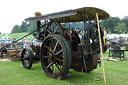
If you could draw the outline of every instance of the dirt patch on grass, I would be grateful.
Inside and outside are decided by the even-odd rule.
[[[114,57],[107,57],[109,58],[104,58],[104,60],[111,61],[126,61],[128,59],[126,58],[121,59],[117,59]]]
[[[12,61],[9,59],[0,59],[0,61]]]

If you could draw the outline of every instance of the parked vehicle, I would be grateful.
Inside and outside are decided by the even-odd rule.
[[[25,19],[25,21],[30,21],[28,22],[35,21],[36,23],[36,32],[35,36],[37,40],[35,42],[29,49],[25,48],[22,52],[22,63],[24,67],[25,68],[30,69],[34,60],[39,59],[41,62],[42,67],[47,76],[54,78],[64,77],[69,73],[69,69],[73,69],[79,72],[87,72],[87,73],[97,68],[98,63],[100,63],[100,55],[99,57],[100,52],[99,39],[98,34],[98,30],[96,18],[96,13],[98,13],[99,17],[100,20],[107,19],[109,18],[109,14],[106,12],[100,9],[91,7],[84,7],[79,9],[63,11],[61,12],[44,15],[42,15],[39,13],[35,13],[36,16]],[[81,37],[79,36],[79,32],[77,32],[79,29],[76,30],[71,28],[70,27],[71,22],[83,22],[84,26],[82,36],[80,33]],[[104,43],[105,43],[103,39],[104,35],[103,31],[100,26],[101,38],[104,49]],[[69,28],[65,28],[63,24],[65,23],[69,23]],[[42,20],[46,21],[44,23],[46,24],[41,24],[41,20]]]

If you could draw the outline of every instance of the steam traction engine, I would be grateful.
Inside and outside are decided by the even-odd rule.
[[[31,47],[30,49],[24,49],[22,53],[22,63],[25,68],[30,69],[34,60],[40,60],[43,69],[46,74],[47,75],[53,78],[64,77],[68,74],[70,68],[80,72],[89,72],[96,68],[98,64],[99,62],[100,64],[100,55],[99,57],[100,50],[98,34],[96,18],[95,19],[95,14],[98,13],[99,15],[99,19],[107,19],[109,18],[109,14],[102,10],[97,8],[87,7],[83,7],[85,8],[81,8],[73,10],[64,11],[56,13],[45,15],[42,16],[40,13],[36,13],[36,17],[31,17],[26,19],[26,21],[30,22],[31,21],[35,21],[36,23],[36,33],[34,34],[37,40]],[[77,29],[74,29],[70,28],[71,22],[79,22],[83,23],[83,25],[84,29],[82,31]],[[103,36],[104,36],[103,31],[104,30],[100,29],[101,33],[102,43],[103,43],[104,43]],[[44,20],[44,24],[42,26],[41,22],[42,24],[41,20]],[[68,28],[64,25],[67,25],[67,23],[69,27]],[[103,48],[104,48],[104,44],[103,44]],[[81,36],[80,34],[81,31]]]

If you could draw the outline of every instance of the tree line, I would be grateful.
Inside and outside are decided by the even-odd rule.
[[[29,32],[30,31],[31,33],[32,27],[34,30],[35,26],[35,24],[36,23],[32,22],[28,24],[25,22],[23,20],[21,25],[17,25],[13,26],[12,31],[11,29],[11,33],[16,33]]]
[[[121,19],[118,17],[111,17],[107,20],[102,20],[100,23],[100,24],[102,28],[106,28],[107,33],[108,32],[115,33],[119,33],[128,32],[128,16],[126,16],[122,19]]]
[[[106,30],[107,32],[116,33],[128,32],[128,16],[126,16],[122,19],[121,19],[118,17],[111,17],[107,20],[102,20],[100,21],[100,25],[102,28],[106,28]],[[27,22],[22,21],[22,24],[20,25],[15,25],[12,29],[11,33],[16,33],[27,32],[31,32],[35,30],[35,22],[25,23]],[[75,23],[70,23],[70,27],[69,24],[65,24],[66,27],[75,28],[79,28],[83,29],[84,27],[83,23],[79,22],[73,22]]]

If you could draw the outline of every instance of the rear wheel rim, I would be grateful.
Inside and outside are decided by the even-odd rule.
[[[67,49],[64,45],[64,44],[68,44],[67,40],[66,42],[59,38],[60,34],[59,36],[55,35],[56,36],[50,36],[45,39],[42,46],[41,51],[41,60],[42,66],[46,74],[47,75],[51,77],[56,78],[60,76],[65,76],[69,69],[70,69],[71,63],[71,52],[69,51],[70,52],[69,54],[67,50],[71,50],[69,49],[71,48]],[[70,56],[69,58],[68,60],[68,56]],[[62,36],[61,37],[62,39]]]

